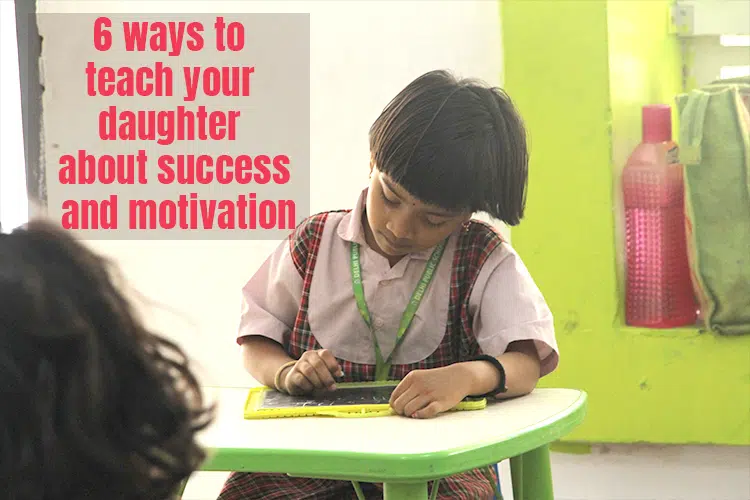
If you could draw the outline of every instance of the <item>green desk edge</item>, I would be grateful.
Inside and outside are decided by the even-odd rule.
[[[418,454],[392,454],[276,449],[208,448],[208,457],[200,469],[204,471],[223,471],[285,473],[294,476],[373,482],[390,481],[423,481],[445,477],[512,458],[549,444],[563,437],[583,422],[586,415],[588,395],[581,390],[578,399],[565,410],[500,442],[476,445],[437,452]]]

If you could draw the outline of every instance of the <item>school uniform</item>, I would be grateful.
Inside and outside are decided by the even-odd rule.
[[[376,356],[372,336],[374,332],[383,357],[392,356],[388,379],[401,379],[411,370],[436,368],[467,360],[479,354],[502,355],[511,341],[534,340],[541,362],[541,376],[547,375],[557,367],[559,357],[551,313],[542,295],[519,257],[493,227],[475,220],[449,236],[430,283],[403,339],[394,352],[396,334],[403,313],[434,249],[406,255],[392,268],[387,259],[367,246],[362,223],[366,197],[365,189],[352,210],[326,212],[309,217],[269,257],[243,288],[243,306],[237,340],[240,345],[245,337],[259,335],[278,341],[292,358],[297,359],[307,350],[328,349],[338,360],[344,372],[343,382],[375,381]],[[289,477],[282,474],[232,473],[218,500],[271,499],[332,499],[357,498],[350,482]],[[440,480],[438,498],[468,500],[493,499],[493,487],[480,469]],[[353,293],[350,254],[352,244],[359,244],[362,282],[372,330],[363,319]],[[362,485],[381,498],[380,485]]]

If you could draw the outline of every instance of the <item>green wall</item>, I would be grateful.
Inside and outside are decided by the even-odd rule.
[[[675,95],[681,91],[682,78],[679,42],[669,33],[669,2],[664,0],[501,0],[505,87],[525,117],[530,136],[531,166],[527,216],[519,227],[513,229],[512,240],[544,293],[554,313],[561,352],[559,371],[543,380],[542,385],[580,388],[590,393],[589,414],[584,425],[569,437],[569,441],[750,444],[750,338],[723,338],[694,329],[649,330],[626,327],[623,323],[617,178],[622,164],[640,139],[640,106],[655,102],[673,104]]]

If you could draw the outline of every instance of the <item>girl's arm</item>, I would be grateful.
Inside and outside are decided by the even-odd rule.
[[[521,259],[511,247],[502,244],[489,258],[473,292],[470,302],[473,314],[473,329],[482,352],[496,357],[505,370],[507,393],[497,394],[498,399],[521,396],[533,391],[540,378],[552,372],[557,366],[559,358],[552,313],[542,294]],[[485,394],[496,389],[500,377],[497,368],[487,361],[471,361],[457,365],[470,382],[471,395]]]
[[[502,399],[520,396],[530,393],[536,386],[540,377],[540,362],[537,349],[533,341],[524,340],[511,343],[505,353],[497,357],[505,370],[507,392],[498,394],[495,398]],[[456,364],[455,368],[460,371],[462,379],[466,380],[469,388],[468,395],[475,396],[485,394],[495,390],[500,382],[500,375],[497,369],[493,364],[486,361],[471,361]]]
[[[294,256],[307,251],[309,234],[307,227],[303,222],[290,237],[281,242],[274,253],[269,256],[243,288],[242,311],[237,341],[241,348],[242,363],[246,371],[261,384],[294,394],[302,394],[318,389],[335,389],[335,378],[342,375],[341,368],[332,353],[324,349],[304,352],[298,361],[288,355],[283,347],[284,337],[292,328],[299,309],[303,285],[302,277]]]
[[[286,363],[293,361],[287,354],[281,345],[275,341],[269,338],[261,336],[251,336],[243,339],[241,346],[241,353],[243,365],[246,371],[258,382],[269,387],[273,387],[275,375],[280,367]]]
[[[470,311],[473,317],[473,332],[482,352],[496,357],[505,371],[507,392],[498,394],[496,398],[507,398],[525,395],[534,390],[540,378],[556,369],[559,359],[552,315],[541,293],[518,256],[510,247],[502,246],[491,254],[475,284],[469,303]],[[391,400],[391,405],[397,413],[417,418],[430,418],[455,406],[466,396],[476,396],[494,392],[499,386],[500,373],[492,363],[487,361],[468,361],[429,370],[415,370],[409,373],[394,391]]]
[[[259,383],[273,388],[276,371],[284,364],[292,361],[282,346],[284,336],[292,327],[299,308],[302,292],[302,279],[294,264],[291,253],[291,243],[297,243],[300,231],[296,231],[291,237],[296,240],[284,239],[262,264],[242,288],[242,307],[236,341],[239,345],[243,367]]]
[[[344,375],[336,359],[329,351],[324,349],[305,352],[299,360],[294,360],[289,357],[281,345],[270,339],[258,336],[246,338],[241,347],[243,362],[245,368],[255,380],[269,387],[274,387],[277,373],[281,369],[279,376],[279,389],[290,394],[305,394],[317,389],[335,389],[336,378]]]
[[[439,368],[424,370],[415,370],[409,373],[393,392],[390,402],[392,408],[399,414],[415,418],[430,418],[452,408],[467,396],[478,396],[496,391],[500,382],[500,373],[492,363],[483,360],[463,362]],[[506,393],[497,394],[496,398],[507,398],[521,396],[532,392],[540,378],[541,364],[533,341],[520,341],[511,343],[505,353],[497,357],[504,369],[506,376]]]

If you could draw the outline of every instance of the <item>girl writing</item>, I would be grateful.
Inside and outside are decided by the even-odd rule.
[[[389,403],[398,414],[412,418],[431,418],[454,407],[467,396],[512,397],[532,392],[539,379],[556,368],[558,356],[551,312],[518,255],[491,226],[472,219],[474,212],[484,212],[510,225],[518,225],[524,212],[528,159],[524,125],[510,100],[503,92],[473,80],[458,80],[445,71],[434,71],[417,78],[398,94],[372,125],[370,132],[371,163],[369,184],[361,193],[352,210],[326,212],[309,217],[272,253],[243,289],[243,310],[237,339],[247,371],[259,382],[295,395],[317,390],[335,390],[337,381],[401,380]],[[350,482],[296,478],[278,474],[235,473],[227,480],[219,500],[295,498],[338,499],[355,497]],[[492,499],[493,487],[481,471],[474,470],[440,481],[438,499]],[[367,494],[382,498],[378,485],[366,485]]]

